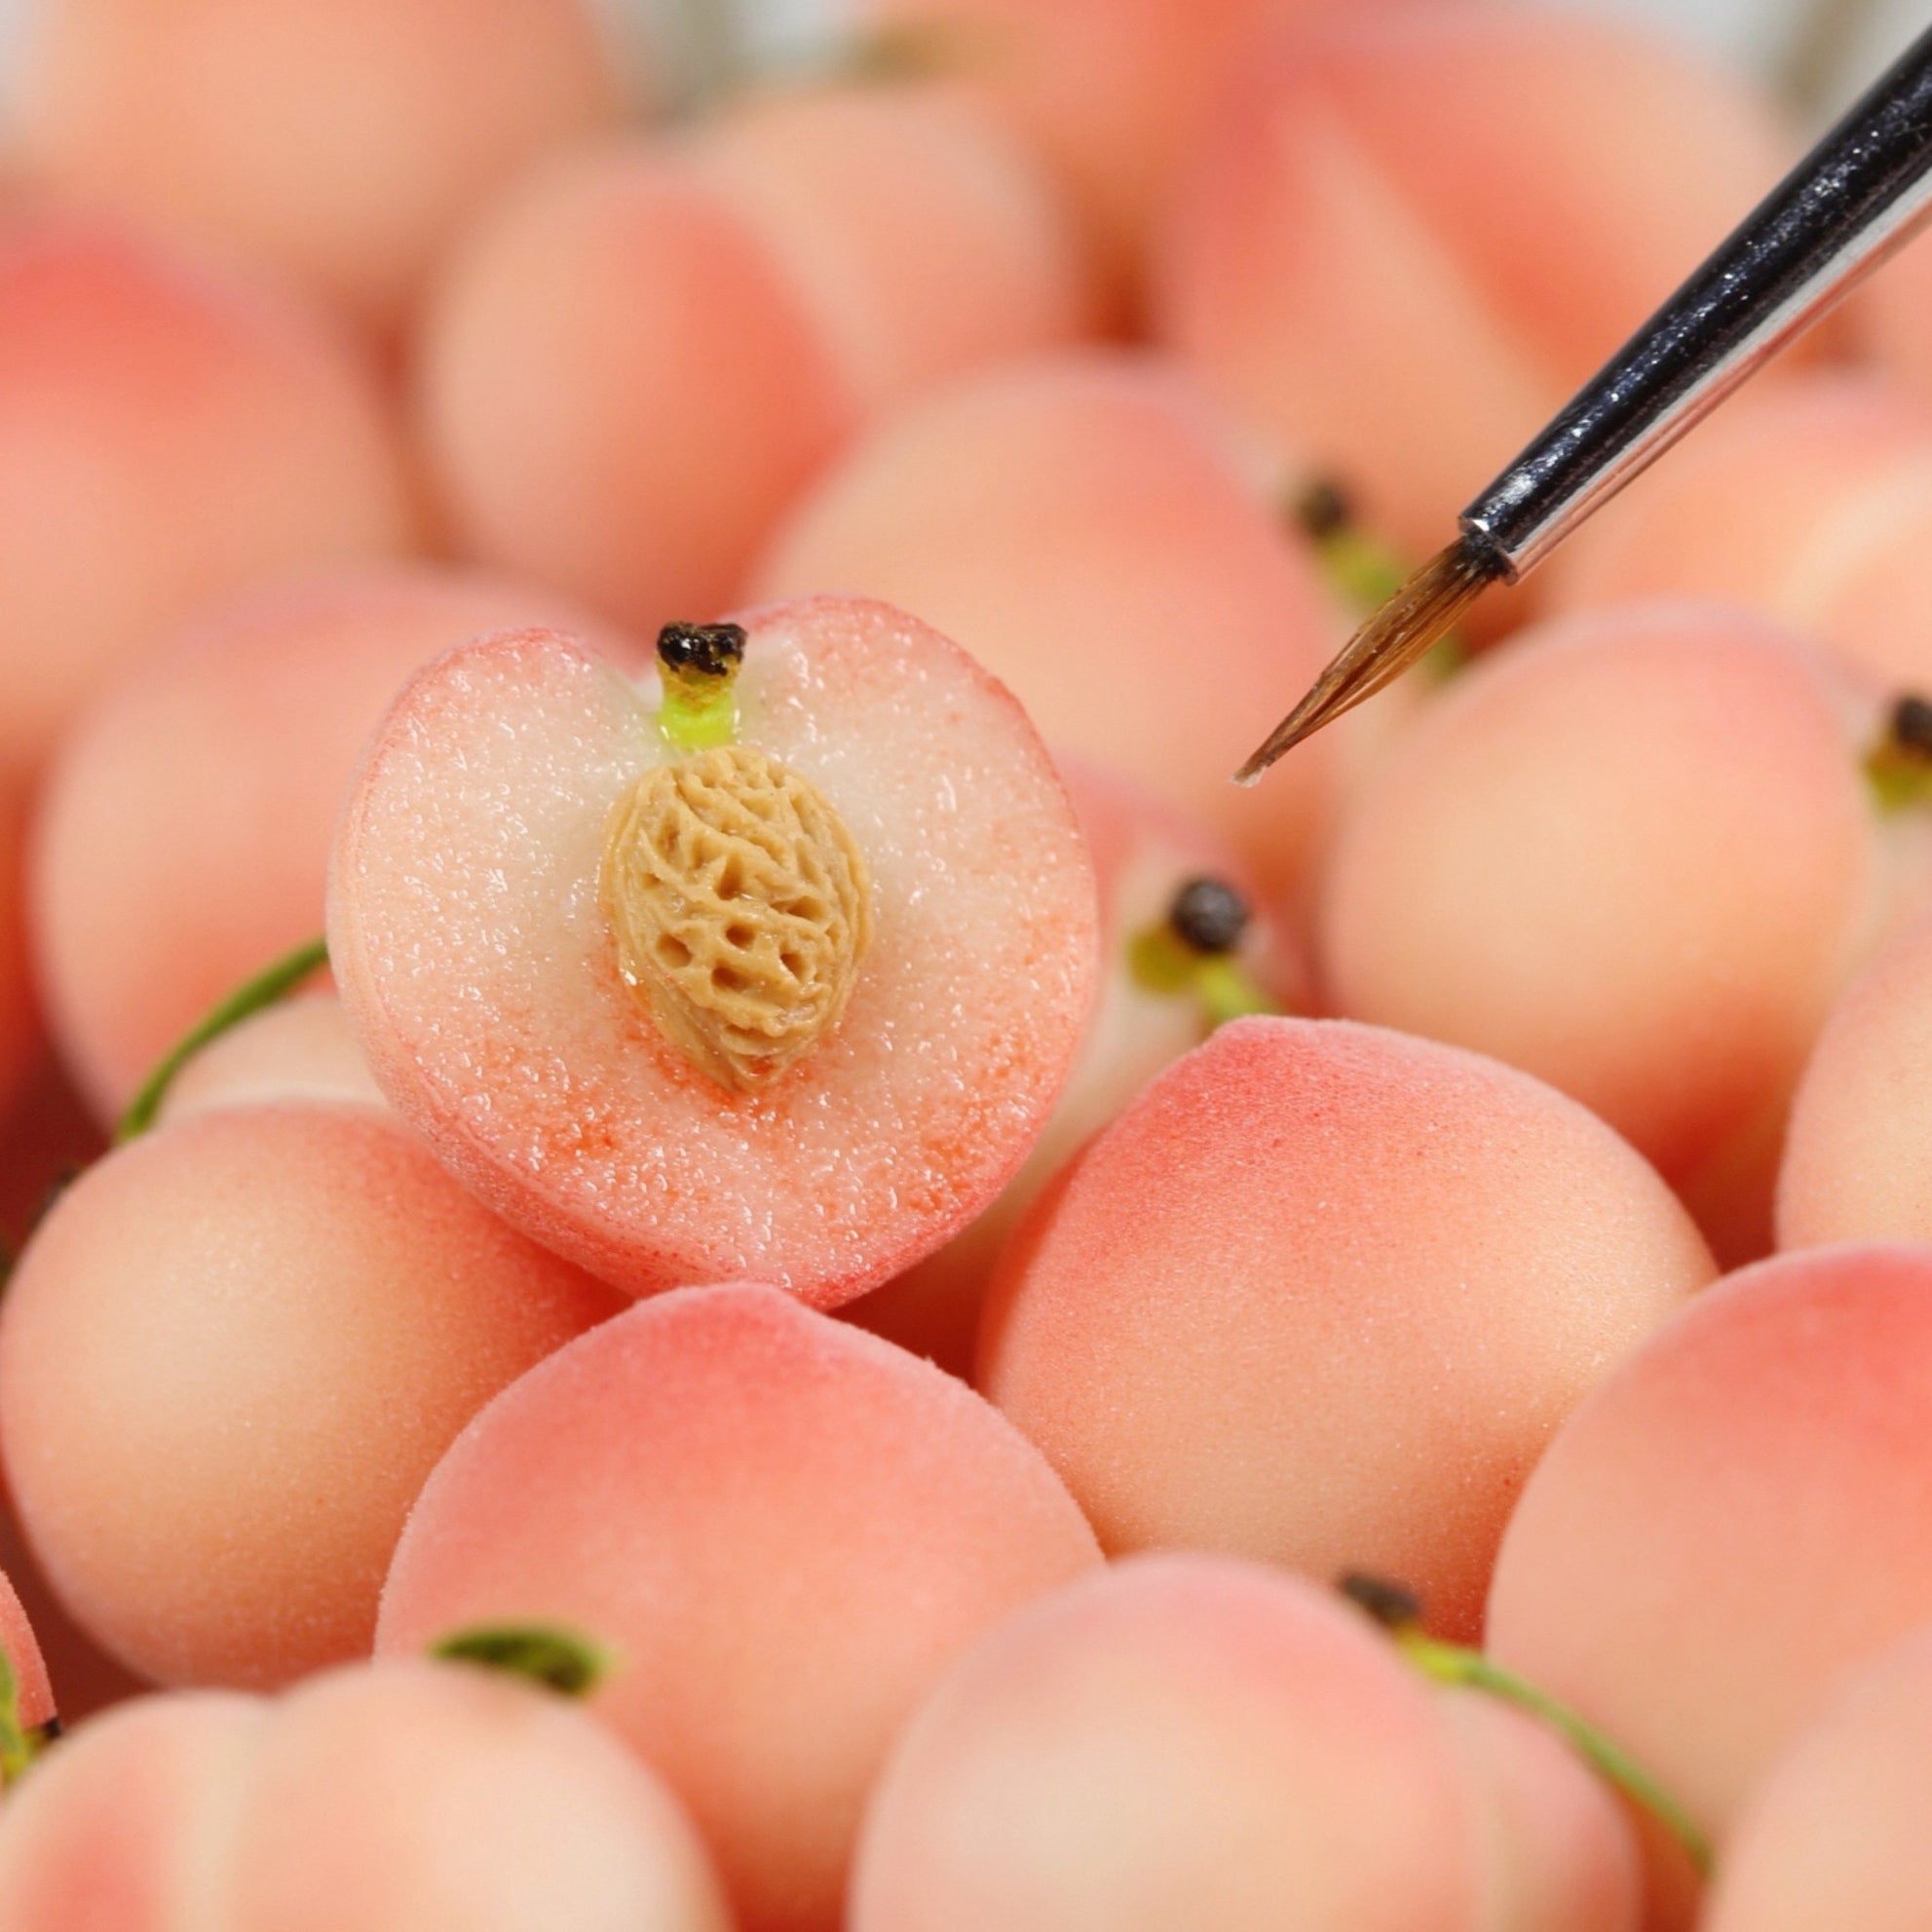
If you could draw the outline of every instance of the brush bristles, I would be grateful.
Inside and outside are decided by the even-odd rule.
[[[1387,685],[1456,625],[1482,590],[1504,574],[1498,559],[1462,538],[1445,548],[1405,581],[1399,589],[1361,626],[1290,713],[1234,776],[1238,783],[1251,784],[1288,749]]]

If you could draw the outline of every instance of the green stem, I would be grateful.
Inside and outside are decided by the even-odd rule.
[[[542,1624],[476,1625],[445,1636],[431,1647],[429,1654],[435,1658],[470,1663],[529,1681],[562,1695],[581,1699],[602,1683],[616,1666],[616,1655],[608,1647],[579,1632],[560,1626]]]
[[[1436,1683],[1481,1690],[1529,1712],[1557,1731],[1608,1782],[1656,1818],[1680,1845],[1700,1877],[1708,1876],[1713,1860],[1709,1841],[1682,1806],[1639,1763],[1577,1714],[1533,1685],[1474,1649],[1429,1638],[1411,1625],[1392,1631],[1393,1642],[1424,1675]]]
[[[1136,933],[1128,944],[1129,974],[1143,990],[1166,997],[1192,996],[1199,1001],[1209,1032],[1234,1018],[1258,1014],[1277,1014],[1281,1009],[1248,973],[1234,954],[1207,955],[1193,949],[1163,924]]]
[[[0,1790],[11,1788],[23,1776],[44,1745],[40,1734],[26,1729],[20,1722],[18,1676],[4,1651],[0,1651]]]
[[[319,937],[303,944],[226,997],[207,1015],[157,1065],[119,1121],[113,1138],[119,1146],[149,1130],[177,1073],[199,1050],[245,1020],[280,1001],[327,965],[326,941]]]

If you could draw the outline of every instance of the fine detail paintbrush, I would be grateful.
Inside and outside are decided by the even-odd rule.
[[[1289,748],[1386,685],[1455,625],[1487,585],[1517,580],[1784,345],[1801,332],[1932,214],[1932,29],[1925,32],[1541,433],[1460,515],[1458,537],[1409,579],[1364,625],[1235,777],[1249,784]]]

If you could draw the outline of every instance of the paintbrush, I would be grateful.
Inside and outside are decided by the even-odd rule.
[[[1357,632],[1235,777],[1249,784],[1289,748],[1383,687],[1453,627],[1489,584],[1516,581],[1789,341],[1802,332],[1932,214],[1932,34],[1920,37],[1512,463],[1461,512],[1458,538],[1409,578]]]

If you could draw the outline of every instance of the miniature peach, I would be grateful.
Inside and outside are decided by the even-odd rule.
[[[442,1630],[477,1622],[551,1622],[600,1633],[619,1660],[590,1702],[691,1808],[718,1863],[744,1932],[827,1932],[839,1922],[845,1872],[865,1795],[899,1725],[958,1650],[1018,1605],[1098,1566],[1092,1534],[1043,1460],[979,1397],[930,1365],[767,1288],[739,1285],[682,1291],[642,1305],[582,1339],[502,1393],[450,1449],[413,1509],[385,1590],[378,1650],[410,1650]]]
[[[1167,1070],[1060,1175],[1004,1252],[982,1329],[977,1382],[1059,1470],[1111,1553],[1182,1544],[1275,1562],[1325,1581],[1355,1570],[1399,1578],[1419,1595],[1434,1629],[1458,1637],[1477,1632],[1491,1565],[1515,1497],[1562,1420],[1603,1375],[1716,1272],[1686,1213],[1630,1147],[1575,1103],[1510,1068],[1451,1047],[1345,1022],[1254,1017],[1230,1024]]]
[[[410,675],[432,659],[478,634],[525,624],[567,625],[624,663],[642,648],[593,625],[561,596],[510,579],[418,563],[302,574],[206,610],[172,631],[77,721],[51,769],[35,830],[33,917],[41,975],[57,1043],[104,1118],[117,1116],[156,1061],[220,999],[322,928],[328,852],[345,793],[362,747]]]
[[[293,0],[51,0],[37,9],[18,87],[23,151],[43,179],[271,274],[380,328],[397,328],[430,267],[457,228],[491,193],[545,151],[616,121],[623,94],[606,29],[587,0],[337,0],[320,7]]]
[[[378,1084],[468,1184],[517,1226],[632,1294],[756,1273],[823,1307],[853,1298],[939,1245],[997,1195],[1042,1128],[1070,1069],[1093,992],[1097,944],[1093,877],[1072,806],[1013,698],[937,633],[884,605],[830,598],[764,609],[739,625],[668,626],[660,643],[665,698],[656,710],[618,670],[551,632],[508,633],[448,655],[412,682],[370,747],[337,838],[328,926],[332,969]],[[722,687],[701,715],[683,694],[688,676]]]
[[[608,1291],[513,1233],[469,1197],[385,1111],[318,1102],[211,1111],[127,1145],[62,1194],[20,1259],[0,1314],[0,1433],[13,1498],[37,1556],[71,1611],[105,1648],[153,1681],[268,1686],[367,1648],[383,1573],[414,1494],[450,1440],[496,1389],[621,1305]]]

